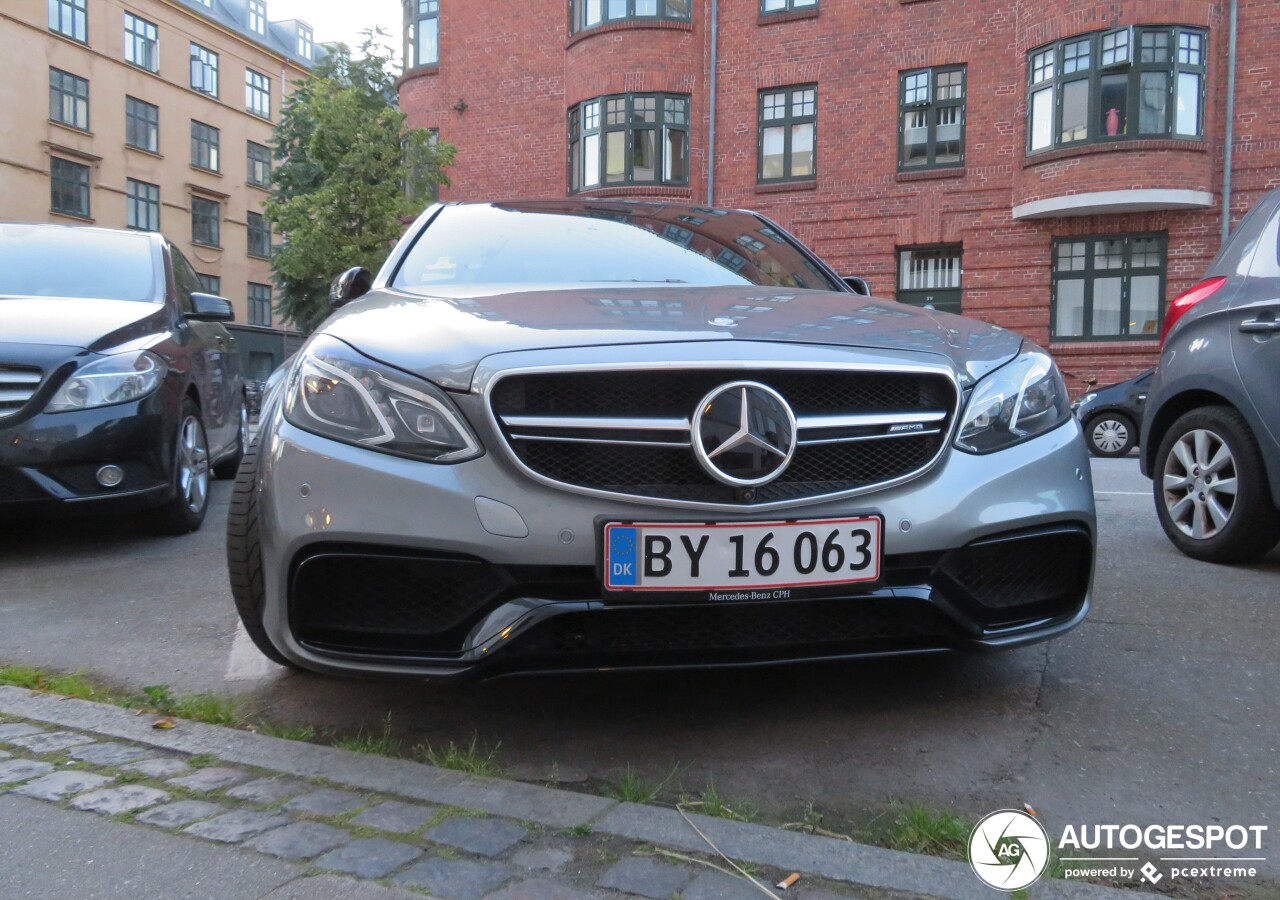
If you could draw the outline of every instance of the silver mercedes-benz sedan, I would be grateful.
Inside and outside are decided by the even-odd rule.
[[[398,674],[434,678],[530,671],[748,665],[865,656],[1016,647],[1060,635],[1082,621],[1089,606],[1096,533],[1088,454],[1060,373],[1045,351],[1012,332],[969,319],[860,295],[777,224],[753,213],[657,202],[569,201],[434,205],[410,228],[376,276],[357,268],[335,279],[331,300],[339,306],[268,389],[257,440],[241,467],[229,519],[229,577],[244,626],[263,652],[281,663],[332,673]]]

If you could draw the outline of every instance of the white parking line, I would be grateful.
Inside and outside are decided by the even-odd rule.
[[[1135,496],[1142,496],[1146,497],[1151,495],[1149,491],[1139,491],[1135,492],[1125,491],[1094,491],[1095,495],[1112,495]]]
[[[229,657],[225,677],[225,681],[242,681],[263,679],[285,669],[265,657],[253,643],[242,623],[238,622]]]

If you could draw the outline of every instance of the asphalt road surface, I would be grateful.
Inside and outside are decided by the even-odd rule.
[[[1054,831],[1066,824],[1263,824],[1271,826],[1261,872],[1280,878],[1280,655],[1280,550],[1255,565],[1223,567],[1195,562],[1177,553],[1158,528],[1147,481],[1132,459],[1093,461],[1100,518],[1100,549],[1093,614],[1081,628],[1054,643],[991,656],[929,658],[727,673],[523,678],[459,688],[334,679],[282,671],[258,655],[238,628],[223,569],[223,532],[230,482],[214,484],[213,508],[202,532],[176,540],[145,537],[118,522],[61,521],[0,526],[0,661],[87,672],[125,688],[164,683],[177,693],[208,691],[241,695],[251,709],[279,722],[310,725],[328,735],[380,730],[386,718],[406,745],[471,741],[500,746],[499,761],[510,776],[598,788],[629,765],[643,778],[699,790],[712,778],[720,795],[752,801],[768,820],[794,820],[810,801],[832,821],[865,819],[895,799],[954,809],[967,817],[1030,802]]]

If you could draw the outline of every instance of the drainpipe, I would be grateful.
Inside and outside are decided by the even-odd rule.
[[[1234,119],[1234,99],[1236,74],[1238,0],[1230,0],[1228,61],[1224,166],[1222,193],[1221,241],[1225,244],[1230,232],[1232,181]]]
[[[708,144],[707,206],[714,206],[714,188],[715,174],[714,170],[716,145],[717,70],[718,64],[718,0],[711,0],[711,25],[709,108],[710,122]],[[1235,0],[1232,0],[1234,10]]]

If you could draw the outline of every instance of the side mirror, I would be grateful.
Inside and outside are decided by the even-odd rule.
[[[865,278],[858,276],[844,276],[842,279],[847,286],[855,293],[865,296],[871,296],[869,284]]]
[[[331,306],[337,308],[364,295],[371,289],[373,277],[369,270],[363,267],[353,267],[343,272],[333,279],[330,286],[329,299]]]
[[[192,292],[191,296],[193,311],[186,314],[186,318],[198,321],[219,322],[233,322],[235,317],[232,305],[227,299],[206,293]]]

